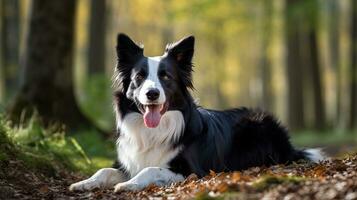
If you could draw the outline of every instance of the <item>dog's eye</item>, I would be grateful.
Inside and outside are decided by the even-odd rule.
[[[165,72],[161,72],[160,75],[159,75],[162,80],[169,80],[170,78],[170,76]]]
[[[144,79],[144,76],[141,74],[137,74],[135,77],[135,79],[139,81]]]
[[[162,78],[164,80],[169,80],[170,79],[168,75],[163,75]]]

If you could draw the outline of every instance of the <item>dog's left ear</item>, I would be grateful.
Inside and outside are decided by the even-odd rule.
[[[119,33],[117,37],[117,44],[116,48],[118,59],[120,65],[134,65],[137,60],[142,56],[143,56],[143,49],[142,45],[139,45],[133,41],[130,37],[122,33]]]
[[[188,36],[175,43],[172,44],[168,44],[165,51],[169,57],[175,61],[178,65],[179,71],[180,71],[182,76],[183,82],[186,87],[193,88],[192,81],[192,60],[194,52],[194,48],[195,40],[194,36]]]

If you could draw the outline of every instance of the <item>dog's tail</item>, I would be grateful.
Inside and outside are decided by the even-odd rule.
[[[307,158],[311,161],[317,163],[321,161],[329,160],[329,159],[325,152],[320,148],[314,148],[310,149],[303,150],[305,153]]]
[[[296,160],[301,159],[303,159],[308,160],[312,162],[317,163],[324,161],[329,160],[329,158],[324,151],[320,148],[313,148],[309,149],[297,150],[296,153],[295,158],[296,156]]]

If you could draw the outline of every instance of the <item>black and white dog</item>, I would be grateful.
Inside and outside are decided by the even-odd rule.
[[[124,190],[140,190],[152,183],[161,186],[184,180],[184,177],[192,173],[202,176],[206,175],[211,170],[218,172],[240,170],[255,166],[265,166],[289,163],[300,159],[304,159],[316,162],[324,158],[318,149],[298,150],[291,145],[286,129],[271,115],[261,111],[241,108],[219,111],[205,109],[196,105],[190,93],[190,89],[193,89],[192,78],[192,60],[195,40],[193,36],[187,37],[173,44],[168,44],[163,56],[153,57],[144,57],[143,49],[124,34],[119,34],[117,40],[117,49],[118,63],[116,68],[114,84],[115,90],[115,103],[118,133],[117,147],[119,168],[103,168],[88,179],[72,184],[69,190],[89,190],[95,188],[103,188],[114,187],[116,192]]]

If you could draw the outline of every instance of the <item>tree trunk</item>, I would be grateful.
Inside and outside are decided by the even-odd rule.
[[[271,63],[271,61],[269,57],[269,50],[271,38],[272,26],[272,24],[273,2],[269,0],[264,0],[264,5],[262,28],[263,26],[262,35],[262,53],[260,67],[260,72],[262,87],[262,98],[261,107],[264,109],[269,110],[273,110],[273,106],[274,98],[272,82]]]
[[[324,129],[326,124],[325,121],[325,107],[323,95],[323,90],[321,78],[321,73],[320,69],[319,56],[317,37],[317,35],[316,30],[311,29],[308,35],[308,39],[310,50],[309,48],[310,56],[310,63],[311,83],[313,97],[314,117],[314,128],[318,130],[322,130]]]
[[[3,103],[4,99],[5,92],[4,89],[5,89],[4,84],[5,83],[4,79],[4,66],[3,59],[4,61],[3,50],[3,45],[0,45],[0,105]],[[3,25],[3,20],[4,16],[3,5],[4,4],[0,3],[0,43],[2,44],[4,43],[3,38],[3,32],[4,28]]]
[[[19,46],[20,36],[19,25],[20,21],[19,6],[19,1],[15,0],[0,0],[1,18],[1,51],[3,76],[4,80],[3,82],[7,89],[7,91],[4,91],[4,95],[7,97],[11,96],[10,92],[16,90],[17,86],[17,79],[19,60]]]
[[[223,109],[227,108],[228,103],[226,98],[222,92],[222,87],[223,83],[222,77],[225,77],[225,69],[222,67],[216,67],[215,72],[213,87],[213,91],[215,94],[214,104],[216,109]],[[217,57],[215,61],[215,65],[213,66],[220,66],[221,63],[218,58],[220,58],[224,57],[225,51],[225,45],[224,41],[220,38],[216,36],[213,36],[212,41],[215,50],[215,54]],[[216,27],[220,27],[217,24]]]
[[[301,22],[301,18],[300,13],[295,10],[299,0],[286,0],[286,6],[285,10],[286,14],[285,29],[286,29],[287,61],[287,67],[288,95],[288,122],[290,129],[295,130],[300,130],[304,128],[304,110],[303,93],[303,89],[302,76],[303,72],[301,60],[300,42],[299,27]]]
[[[318,39],[317,32],[319,26],[318,11],[318,0],[306,0],[308,8],[304,9],[304,21],[306,25],[302,30],[304,35],[307,40],[306,50],[304,51],[308,52],[307,62],[307,66],[306,70],[310,76],[309,85],[311,86],[313,111],[314,121],[313,128],[317,130],[322,130],[326,127],[325,116],[325,104],[323,96],[323,88],[322,84],[319,57]]]
[[[90,19],[89,45],[88,60],[89,74],[103,74],[105,71],[105,48],[106,16],[106,0],[91,0]]]
[[[354,0],[352,0],[352,18],[351,39],[351,45],[352,43],[351,50],[351,58],[352,60],[351,64],[350,80],[351,82],[350,87],[351,93],[350,91],[351,96],[350,105],[350,116],[349,127],[352,129],[357,127],[357,97],[357,2]]]
[[[334,125],[338,125],[340,124],[341,112],[341,89],[342,91],[341,84],[342,86],[341,80],[342,82],[340,63],[340,50],[339,46],[340,42],[340,22],[339,24],[340,18],[340,14],[339,1],[333,0],[329,0],[329,17],[330,15],[329,22],[329,40],[330,48],[329,52],[331,64],[332,68],[335,73],[336,101],[335,115],[334,119],[335,123]]]
[[[82,114],[76,102],[74,94],[72,59],[73,55],[74,33],[74,27],[76,4],[73,0],[50,1],[46,0],[32,0],[31,9],[24,58],[24,63],[21,74],[20,89],[14,102],[9,111],[11,117],[16,123],[24,111],[27,117],[30,117],[35,109],[46,126],[58,122],[63,123],[72,130],[87,127],[85,128],[93,127],[92,123]]]

